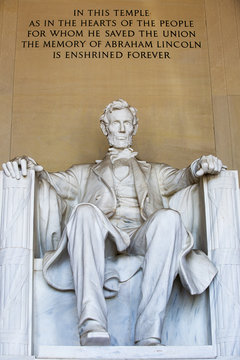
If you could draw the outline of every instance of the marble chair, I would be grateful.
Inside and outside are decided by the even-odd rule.
[[[181,214],[185,225],[193,234],[196,247],[205,251],[218,268],[218,274],[208,290],[202,295],[190,296],[182,287],[178,279],[176,279],[169,303],[161,341],[166,345],[160,354],[156,347],[142,349],[142,356],[157,358],[171,358],[177,354],[179,358],[215,358],[219,356],[237,356],[240,352],[239,326],[240,320],[240,290],[238,286],[240,279],[240,245],[238,176],[236,171],[223,171],[219,176],[205,177],[200,185],[193,185],[179,192],[172,197],[165,199],[165,206],[178,210]],[[20,180],[9,179],[1,173],[0,210],[1,214],[0,261],[0,355],[30,358],[84,358],[91,358],[96,350],[79,346],[79,339],[77,327],[76,297],[73,291],[60,292],[47,285],[42,275],[42,259],[34,257],[34,210],[35,176],[30,170],[29,176]],[[134,342],[134,328],[142,274],[140,269],[130,280],[120,284],[118,296],[107,300],[108,312],[108,325],[112,347],[99,349],[98,357],[102,359],[116,359],[116,350],[125,359],[137,359],[136,347],[132,346]]]

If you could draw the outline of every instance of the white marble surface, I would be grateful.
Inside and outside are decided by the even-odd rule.
[[[136,360],[145,359],[149,360],[164,359],[208,359],[216,357],[215,349],[211,346],[193,347],[173,347],[156,346],[150,347],[135,347],[137,346],[129,347],[79,347],[54,347],[42,346],[37,349],[37,358],[60,359],[78,359],[97,360],[95,359],[104,360],[118,360],[122,359],[127,360]]]
[[[206,225],[209,254],[219,270],[210,290],[210,296],[212,312],[211,320],[212,326],[216,328],[214,342],[216,342],[219,356],[240,356],[240,290],[239,286],[240,280],[240,213],[239,188],[238,177],[237,171],[225,171],[215,178],[207,177],[204,180],[205,210],[206,212]]]
[[[216,306],[215,320],[211,322],[211,327],[216,327],[212,332],[217,334],[218,351],[225,351],[225,356],[221,355],[221,359],[235,359],[239,358],[238,341],[238,320],[239,312],[238,288],[236,284],[236,277],[238,273],[239,259],[239,241],[238,230],[239,222],[238,218],[239,210],[239,191],[235,172],[227,172],[220,177],[212,178],[210,186],[205,183],[205,202],[211,201],[212,205],[208,207],[208,237],[210,248],[213,247],[212,256],[218,267],[225,267],[221,272],[221,278],[214,282],[211,301],[213,310]],[[150,353],[145,354],[146,349],[134,350],[130,345],[126,348],[116,346],[112,348],[93,349],[87,352],[78,346],[78,339],[76,313],[69,311],[69,308],[74,309],[74,293],[69,301],[67,298],[71,292],[60,293],[50,288],[43,280],[41,272],[41,261],[36,261],[36,277],[35,286],[40,288],[34,290],[35,297],[39,297],[40,303],[36,306],[35,323],[42,320],[42,330],[36,334],[34,354],[39,354],[39,359],[44,359],[95,358],[119,358],[130,359],[139,358],[138,350],[143,358],[151,359],[162,358],[187,358],[191,355],[195,358],[210,358],[214,356],[215,348],[211,346],[167,346],[163,353],[155,353],[156,349],[150,349]],[[63,331],[61,341],[57,343],[57,333],[65,319],[67,327],[72,331],[71,338],[66,347],[62,347],[66,327]],[[168,332],[171,327],[182,309],[188,313],[188,309],[193,307],[191,300],[187,306],[179,304],[179,309],[173,310],[168,313],[166,319],[170,316],[174,321],[170,321],[166,328]],[[17,356],[1,357],[7,359],[28,359],[28,357]],[[191,335],[188,325],[184,327],[184,334]],[[169,305],[175,302],[173,290]],[[229,223],[231,229],[230,238],[224,235],[228,233]],[[218,318],[225,319],[223,328]],[[55,317],[56,322],[54,326],[50,316]],[[68,310],[65,315],[63,309],[65,304]],[[195,308],[195,315],[199,315],[199,309]],[[117,332],[117,325],[114,330],[115,322],[111,330]],[[54,291],[56,295],[49,295],[49,291]],[[229,307],[229,300],[233,302],[233,307]],[[58,312],[56,305],[61,305]],[[114,313],[115,305],[111,305]],[[49,343],[57,346],[49,347]],[[73,325],[71,330],[68,322]],[[231,270],[231,275],[225,270]],[[224,308],[224,313],[219,311]],[[220,235],[225,236],[221,240]],[[175,331],[182,334],[182,331]],[[227,239],[227,243],[222,242]],[[111,309],[109,314],[111,318]],[[49,322],[45,322],[47,318]]]
[[[31,356],[19,355],[10,355],[8,356],[0,356],[0,359],[3,360],[35,360],[36,358],[35,356]]]
[[[47,230],[39,230],[52,240],[52,234],[57,235],[60,230],[49,231],[49,224],[59,222],[58,216],[61,211],[61,205],[55,210],[56,203],[47,196],[49,183],[56,192],[60,198],[72,213],[65,221],[66,226],[55,252],[47,252],[44,257],[43,273],[48,284],[57,289],[64,290],[75,289],[79,321],[79,329],[80,337],[89,331],[109,331],[107,323],[107,310],[103,290],[109,282],[111,290],[117,291],[118,283],[130,279],[141,266],[143,270],[140,301],[137,305],[138,314],[135,329],[135,342],[148,339],[157,339],[161,342],[163,325],[166,310],[175,277],[178,273],[183,285],[191,295],[200,294],[205,291],[216,274],[216,269],[203,252],[193,250],[194,240],[191,234],[186,229],[178,212],[165,205],[163,199],[198,182],[199,177],[207,173],[215,174],[221,171],[222,165],[220,160],[211,155],[201,157],[186,168],[179,170],[164,164],[153,164],[138,160],[135,152],[131,149],[132,139],[137,130],[136,110],[120,99],[108,105],[100,119],[101,129],[108,139],[110,147],[104,159],[96,164],[76,165],[65,172],[55,173],[41,172],[39,178],[44,181],[39,184],[40,188],[45,187],[39,200],[43,209],[41,218],[48,214]],[[106,259],[106,253],[113,258],[111,268],[106,271],[109,263]],[[41,243],[50,241],[43,238]],[[69,268],[69,259],[73,277]],[[108,245],[111,239],[112,247]],[[142,256],[141,263],[138,256]],[[118,323],[123,319],[116,319]],[[55,214],[55,219],[50,220]]]
[[[166,323],[164,327],[163,334],[167,340],[169,345],[177,344],[188,345],[187,347],[181,347],[185,354],[186,358],[188,358],[191,343],[196,345],[196,350],[199,349],[199,344],[207,344],[211,343],[211,327],[213,332],[213,344],[215,340],[214,334],[216,333],[218,337],[218,351],[223,348],[225,352],[229,351],[228,355],[238,357],[239,353],[236,340],[233,341],[234,336],[238,336],[238,325],[234,325],[232,332],[231,328],[237,321],[239,308],[237,299],[238,293],[236,293],[237,287],[229,289],[229,285],[234,284],[228,280],[223,282],[214,281],[214,293],[212,287],[211,292],[212,315],[217,304],[218,312],[226,303],[225,312],[223,316],[219,313],[215,315],[225,319],[225,329],[217,328],[220,324],[218,319],[217,322],[212,316],[211,325],[209,316],[207,320],[201,314],[201,309],[197,306],[198,301],[203,302],[203,308],[208,308],[208,299],[207,295],[203,300],[199,297],[191,297],[185,293],[185,298],[181,299],[176,291],[180,291],[174,288],[169,304],[169,309],[166,318]],[[208,190],[206,183],[204,187],[205,195],[205,202],[211,202],[218,205],[211,208],[207,203],[208,209],[206,209],[208,218],[208,240],[211,248],[212,241],[219,241],[219,235],[226,232],[230,223],[236,224],[231,226],[231,229],[237,229],[233,231],[230,239],[224,235],[224,239],[228,241],[219,251],[214,244],[214,249],[211,253],[217,266],[222,264],[233,271],[233,274],[237,274],[237,266],[239,262],[238,253],[239,242],[238,231],[238,219],[237,217],[239,204],[234,202],[238,202],[238,196],[239,192],[236,181],[234,172],[224,172],[222,176],[211,179],[211,185]],[[125,336],[127,332],[118,332],[121,323],[118,324],[114,319],[115,311],[117,304],[114,304],[114,299],[108,300],[109,312],[109,327],[112,333],[117,335],[113,337],[116,346],[127,337],[118,339],[118,333]],[[200,336],[197,341],[194,340],[193,331],[189,328],[194,325],[203,330],[204,328],[204,322],[209,332],[208,339]],[[129,315],[127,308],[125,305],[120,292],[118,300],[122,306],[120,306],[121,316],[122,319]],[[39,356],[45,348],[44,354],[50,358],[50,353],[48,353],[52,348],[42,346],[44,342],[36,340],[36,346],[39,350]],[[203,346],[200,351],[212,349],[211,351],[214,352],[214,346]],[[75,324],[75,346],[78,340],[77,329],[77,321]],[[66,321],[74,322],[74,317],[68,313]],[[41,318],[44,325],[44,317],[47,313],[41,312]],[[234,250],[231,250],[229,239],[231,243],[236,244]],[[193,309],[193,316],[189,318],[189,309]],[[57,345],[64,344],[63,339],[66,340],[63,336]],[[234,307],[228,307],[229,301],[233,301]],[[130,325],[129,330],[133,339],[133,330]],[[224,276],[228,279],[228,273],[225,269]],[[54,303],[59,302],[56,293]],[[47,344],[54,345],[51,341],[45,342],[45,346]],[[131,357],[131,346],[127,346],[130,351],[129,359]],[[216,214],[220,219],[220,224],[216,219]],[[194,202],[196,205],[196,196],[193,195]],[[186,214],[191,210],[183,209]],[[52,316],[55,310],[55,305],[52,309]],[[227,205],[228,207],[228,212],[224,212]],[[233,315],[234,321],[229,321]],[[73,342],[69,342],[68,345],[74,345]],[[172,339],[168,334],[173,333]],[[214,198],[210,192],[214,191]],[[43,294],[44,298],[49,298],[48,296]],[[236,277],[231,275],[233,281]],[[61,325],[56,327],[59,331]],[[74,351],[79,351],[74,346]],[[65,296],[69,296],[68,293],[64,293]],[[59,311],[63,314],[63,308]],[[177,349],[174,345],[171,349]],[[171,355],[165,354],[166,358]],[[183,319],[187,320],[185,325]],[[221,344],[222,339],[226,340]],[[46,287],[46,292],[50,289]],[[34,296],[38,296],[36,291]],[[207,334],[204,329],[203,334]],[[210,354],[205,356],[210,358]],[[220,225],[221,231],[218,230]],[[41,287],[47,286],[42,284]],[[125,298],[126,303],[129,301]],[[141,283],[141,279],[137,280]],[[133,292],[137,296],[136,291]],[[52,339],[52,335],[48,339]],[[223,205],[223,210],[220,209]],[[41,266],[38,266],[40,271]],[[39,274],[40,278],[43,275]],[[188,343],[183,343],[187,340]],[[227,297],[228,302],[225,301]],[[181,198],[180,194],[177,195]],[[221,271],[221,277],[223,275]],[[131,286],[129,283],[127,286]],[[176,301],[178,305],[176,307]],[[64,350],[67,352],[67,348]],[[89,353],[90,359],[91,354]],[[226,342],[227,338],[228,344]]]
[[[77,326],[77,319],[76,298],[74,292],[60,292],[49,287],[42,277],[41,266],[42,258],[35,260],[35,267],[34,284],[34,341],[35,347],[43,345],[68,346],[79,346],[79,338]],[[211,330],[209,312],[209,306],[208,293],[192,297],[183,289],[179,281],[176,281],[173,290],[167,309],[167,313],[163,329],[163,342],[168,345],[202,346],[211,344]],[[139,301],[139,297],[142,273],[138,272],[132,279],[122,284],[117,298],[107,299],[108,317],[108,327],[111,339],[111,345],[118,346],[130,346],[134,345],[134,330],[137,312],[137,304]],[[186,327],[189,331],[186,334]],[[47,333],[44,329],[48,329]]]
[[[22,178],[17,181],[6,176],[1,171],[0,176],[0,191],[1,197],[0,208],[1,212],[0,237],[0,284],[1,288],[0,293],[0,355],[14,355],[19,356],[32,354],[32,288],[33,266],[33,215],[34,193],[34,182],[35,176],[34,172],[30,172],[28,178]]]
[[[6,272],[2,273],[3,302],[10,297],[11,311],[0,332],[3,354],[31,354],[32,269],[32,228],[28,226],[33,217],[33,188],[28,184],[29,176],[21,179],[21,172],[26,175],[28,167],[38,173],[39,182],[36,196],[38,249],[41,254],[47,250],[53,250],[45,254],[42,273],[40,262],[36,262],[37,268],[34,279],[34,352],[41,358],[96,358],[105,359],[210,358],[219,355],[239,355],[239,290],[237,285],[240,280],[239,261],[236,254],[239,250],[239,216],[238,185],[231,172],[207,179],[204,188],[207,225],[207,242],[209,253],[218,266],[219,274],[208,294],[196,296],[206,290],[216,273],[215,268],[202,251],[193,251],[194,239],[188,229],[197,234],[195,227],[186,225],[190,218],[195,225],[195,215],[200,212],[196,202],[186,217],[179,206],[167,198],[184,188],[189,196],[188,187],[205,174],[218,174],[223,167],[221,161],[213,156],[203,156],[184,169],[178,170],[164,164],[151,164],[134,158],[137,154],[130,147],[137,128],[136,110],[121,99],[108,105],[100,119],[102,131],[107,136],[110,148],[104,159],[96,164],[77,165],[63,173],[48,173],[31,158],[25,157],[16,159],[3,165],[9,187],[2,198],[2,253],[3,263],[9,265]],[[110,333],[112,346],[99,348],[79,346],[79,332],[96,331],[95,327]],[[15,254],[11,247],[27,251],[29,256],[18,256],[23,261],[13,265],[23,265],[20,278],[13,279],[14,271],[6,260]],[[109,263],[105,260],[105,239],[110,233],[114,246],[106,248],[109,257],[116,254],[116,249],[123,254],[121,259],[131,259],[131,266],[124,267],[118,257],[111,261],[115,265],[107,269]],[[133,347],[134,340],[157,338],[167,345],[159,347]],[[21,294],[21,308],[17,311],[17,302],[12,301],[20,283],[27,284]],[[103,288],[111,280],[108,290],[117,292],[120,283],[118,296],[105,302]],[[187,295],[177,281],[172,292],[173,279],[178,273],[183,285],[194,297]],[[10,329],[15,320],[20,321],[24,331],[18,334]],[[31,193],[29,210],[25,213],[25,191]],[[233,304],[231,311],[224,303],[227,297]],[[198,236],[200,247],[205,247],[202,235]],[[22,197],[21,188],[23,183],[27,184]],[[73,288],[73,279],[75,292],[64,292]],[[51,288],[44,282],[42,274],[49,284]],[[7,342],[12,336],[16,340]],[[6,230],[12,236],[6,237]],[[62,273],[61,263],[65,261]],[[10,276],[5,275],[10,268]],[[61,217],[63,207],[65,216]]]

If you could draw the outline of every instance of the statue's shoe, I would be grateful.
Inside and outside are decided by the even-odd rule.
[[[110,337],[106,329],[95,320],[90,319],[81,324],[80,341],[81,346],[109,346],[110,344]]]
[[[163,343],[162,345],[160,339],[151,337],[149,338],[143,339],[139,341],[136,342],[136,346],[164,346]]]
[[[110,344],[110,337],[107,331],[90,331],[80,336],[80,342],[81,346],[109,346]]]

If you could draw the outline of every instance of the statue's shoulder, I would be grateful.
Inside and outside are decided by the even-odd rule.
[[[94,163],[90,163],[88,164],[76,164],[72,165],[70,169],[79,170],[83,170],[88,169],[95,165]]]
[[[150,162],[149,163],[150,165],[154,167],[163,167],[167,165],[164,163]]]
[[[149,162],[143,161],[139,161],[139,164],[143,166],[145,165],[146,166],[150,166],[152,170],[160,171],[161,170],[167,168],[165,167],[169,167],[170,166],[164,163]]]
[[[95,164],[93,163],[89,163],[91,164],[75,164],[70,167],[68,171],[69,172],[70,172],[77,176],[81,175],[88,174],[91,169]]]
[[[90,168],[95,167],[99,164],[103,162],[103,160],[95,160],[95,162],[94,163],[90,163],[76,164],[72,165],[70,169],[72,169],[82,171],[92,169]]]

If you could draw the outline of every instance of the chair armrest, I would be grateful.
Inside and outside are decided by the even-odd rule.
[[[0,330],[0,355],[12,355],[13,348],[16,356],[30,356],[32,343],[32,286],[33,264],[33,227],[34,205],[34,186],[35,176],[34,171],[29,171],[28,177],[18,180],[7,177],[1,170],[0,175],[0,217],[1,221],[0,226],[0,282],[1,286],[0,297],[0,303],[2,304],[0,316],[2,323]]]

